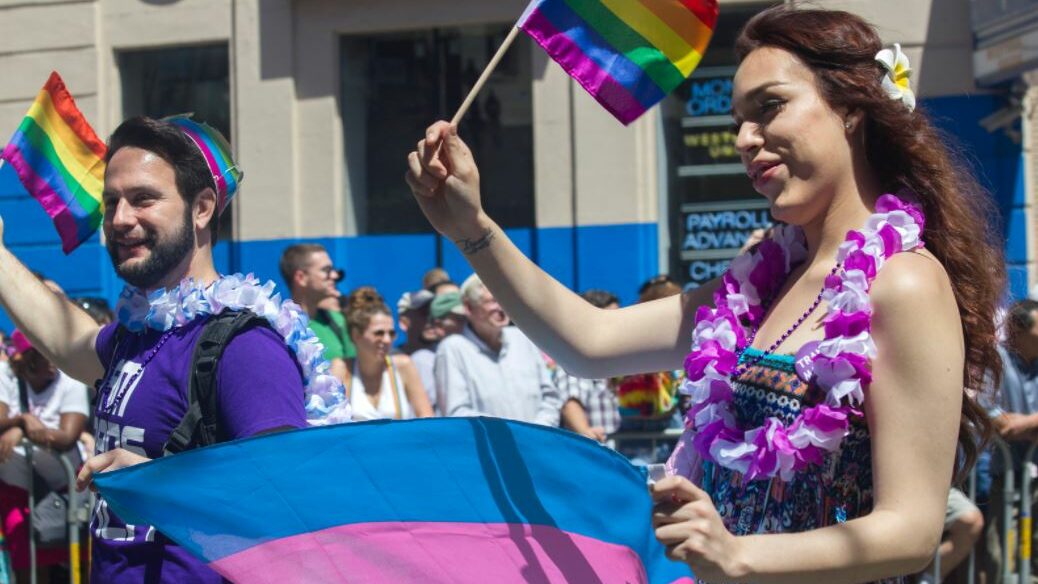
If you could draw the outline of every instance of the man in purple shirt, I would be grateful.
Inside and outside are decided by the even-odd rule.
[[[166,330],[145,327],[132,332],[118,323],[99,328],[87,314],[46,288],[0,243],[0,303],[37,348],[69,375],[88,383],[100,380],[96,413],[97,454],[85,464],[78,481],[83,488],[94,473],[117,469],[162,456],[164,445],[187,411],[189,374],[194,347],[208,316],[169,325]],[[220,279],[211,258],[218,217],[233,192],[196,139],[176,123],[136,117],[121,124],[110,138],[104,184],[104,231],[109,254],[118,275],[144,293],[172,289],[186,278],[193,278],[204,288]],[[227,440],[306,425],[302,369],[280,335],[268,327],[251,327],[230,340],[218,364],[216,386],[220,435]],[[147,525],[126,525],[100,500],[91,523],[93,542],[92,581],[110,583],[222,582],[217,574]]]

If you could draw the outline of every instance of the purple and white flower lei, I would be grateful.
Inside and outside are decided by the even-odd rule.
[[[746,328],[761,324],[765,309],[762,302],[777,292],[793,267],[807,257],[802,233],[797,227],[777,225],[771,238],[761,243],[754,253],[741,255],[733,261],[714,297],[716,308],[700,307],[696,314],[691,351],[684,362],[687,378],[680,390],[691,397],[693,404],[686,417],[686,435],[695,451],[704,459],[741,473],[746,481],[777,477],[786,482],[807,465],[820,463],[826,453],[836,451],[849,431],[851,414],[857,416],[871,378],[870,360],[877,354],[870,332],[872,308],[869,299],[870,285],[887,259],[897,253],[921,247],[925,219],[919,209],[893,195],[883,195],[876,203],[876,213],[870,216],[862,230],[849,232],[836,257],[843,269],[826,279],[822,298],[828,302],[824,341],[807,344],[796,356],[798,372],[827,393],[824,402],[804,409],[790,426],[771,416],[763,426],[743,431],[738,428],[732,406],[733,390],[732,377],[749,342]]]
[[[309,425],[322,425],[343,423],[351,420],[351,408],[342,383],[329,373],[330,364],[323,358],[324,348],[308,325],[308,315],[292,300],[282,302],[280,295],[274,293],[275,284],[270,280],[263,285],[252,275],[235,274],[223,276],[206,288],[193,279],[184,279],[178,286],[168,290],[159,288],[146,296],[140,289],[130,286],[125,287],[116,306],[117,320],[131,332],[139,333],[148,328],[163,331],[182,326],[197,318],[219,313],[226,309],[235,310],[249,310],[267,320],[275,331],[282,336],[286,344],[295,356],[304,376],[306,413]]]

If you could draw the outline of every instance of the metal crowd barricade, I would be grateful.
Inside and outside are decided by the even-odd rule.
[[[1032,459],[1037,445],[1032,445],[1025,456],[1018,491],[1016,475],[1018,469],[1014,466],[1011,448],[1005,441],[995,437],[991,443],[992,455],[1000,457],[1004,471],[1002,487],[1002,508],[997,518],[1001,525],[999,531],[1000,540],[1001,580],[1004,584],[1013,584],[1018,582],[1029,583],[1032,533],[1032,513],[1030,495],[1023,495],[1030,492]],[[976,578],[976,544],[968,557],[967,583],[974,584]],[[977,471],[975,466],[969,475],[968,497],[975,502],[977,495]],[[941,582],[939,554],[939,549],[935,554],[933,569],[934,582]],[[1019,521],[1014,518],[1014,507],[1018,501],[1020,505]],[[1019,559],[1019,569],[1015,571],[1011,559]]]
[[[69,458],[63,453],[48,451],[59,460],[66,473],[68,481],[68,503],[66,507],[66,516],[69,538],[69,584],[80,584],[82,580],[80,558],[80,533],[82,525],[86,524],[89,518],[81,503],[82,497],[93,497],[92,493],[84,494],[76,491],[76,470]],[[37,584],[36,540],[33,527],[33,522],[36,515],[34,495],[34,471],[32,458],[34,450],[40,448],[27,440],[23,440],[22,444],[29,469],[28,488],[29,520],[28,531],[29,536],[30,584]]]
[[[683,432],[683,428],[668,428],[658,431],[619,431],[609,435],[606,443],[609,447],[622,453],[623,452],[625,443],[634,442],[644,442],[648,441],[651,445],[652,459],[647,462],[652,463],[664,462],[655,459],[655,456],[661,443],[676,443]]]

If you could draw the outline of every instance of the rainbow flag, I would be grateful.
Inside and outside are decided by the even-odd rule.
[[[463,584],[542,582],[657,583],[692,582],[689,566],[668,560],[650,525],[651,505],[644,475],[616,452],[567,431],[492,418],[432,418],[423,420],[366,422],[304,429],[221,444],[98,475],[95,481],[110,508],[129,523],[152,525],[230,580],[257,584],[417,582]]]
[[[629,124],[661,100],[689,77],[702,58],[715,27],[718,13],[718,0],[533,0],[516,25],[526,32],[584,88],[624,125]]]
[[[106,147],[83,117],[58,73],[53,71],[11,139],[0,154],[0,158],[12,164],[25,189],[37,200],[52,219],[61,239],[64,252],[68,254],[91,236],[101,224],[103,213],[101,193],[103,189]]]

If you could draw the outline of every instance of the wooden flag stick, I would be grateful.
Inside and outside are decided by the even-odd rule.
[[[470,107],[479,92],[506,52],[517,36],[520,30],[517,26],[512,28],[497,51],[488,64],[451,120],[451,125],[457,125]]]

